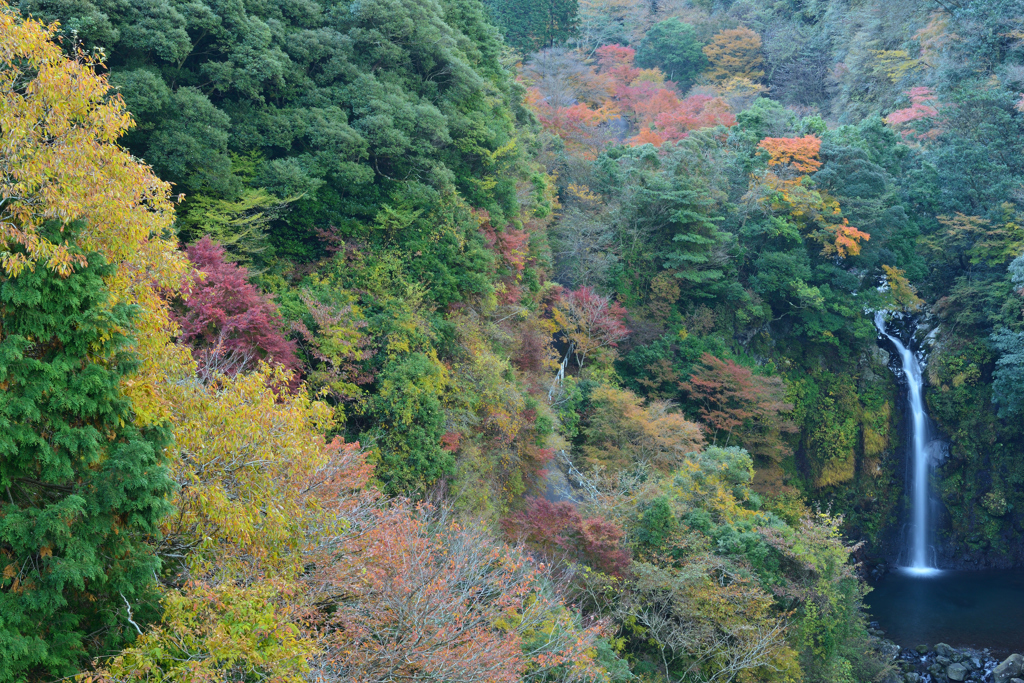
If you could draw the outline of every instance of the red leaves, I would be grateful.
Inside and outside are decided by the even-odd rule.
[[[642,71],[634,65],[636,50],[617,44],[612,45],[605,45],[597,49],[595,53],[598,59],[600,71],[612,77],[617,87],[628,86]]]
[[[528,670],[542,680],[545,669],[575,664],[587,670],[595,630],[579,631],[544,594],[536,568],[520,551],[492,541],[482,529],[465,527],[423,509],[417,510],[394,506],[359,520],[360,531],[324,548],[324,555],[317,563],[309,581],[319,584],[320,604],[331,608],[310,615],[325,654],[313,666],[351,681],[435,680],[471,683],[480,681],[518,683]],[[530,654],[524,654],[523,640],[530,638]]]
[[[896,128],[901,128],[913,122],[939,118],[939,108],[937,96],[931,88],[925,87],[915,87],[904,93],[911,99],[911,106],[903,109],[894,111],[885,118],[886,123]],[[941,128],[937,126],[916,136],[919,139],[933,138],[939,134]],[[911,131],[904,129],[902,134],[907,137]]]
[[[582,562],[595,569],[611,575],[622,576],[630,564],[630,554],[622,548],[623,532],[615,523],[598,517],[583,518],[574,505],[568,502],[554,503],[542,498],[530,498],[526,510],[516,513],[502,522],[505,533],[526,543],[531,547],[554,558]]]
[[[451,431],[444,434],[441,438],[441,444],[443,449],[452,453],[455,453],[459,448],[461,438],[461,434],[458,432]]]
[[[790,451],[781,438],[780,432],[795,431],[795,426],[781,416],[794,408],[785,401],[785,386],[780,378],[754,375],[750,370],[731,361],[724,361],[706,353],[701,357],[701,363],[688,382],[681,384],[681,388],[700,404],[699,414],[702,420],[713,429],[716,442],[719,435],[724,432],[726,447],[735,434],[739,443],[755,453],[776,460]]]
[[[609,298],[599,295],[591,287],[582,287],[564,294],[555,307],[554,312],[555,321],[559,329],[573,345],[573,350],[578,366],[582,367],[585,360],[588,355],[601,348],[614,347],[629,336],[630,331],[623,322],[627,312],[623,307]]]
[[[695,95],[681,101],[673,108],[656,115],[655,122],[659,133],[667,140],[677,141],[687,137],[689,131],[720,125],[729,126],[735,125],[736,121],[727,104],[719,98],[712,98],[706,95]]]
[[[915,87],[904,93],[911,99],[911,107],[895,111],[888,115],[885,120],[889,125],[905,124],[923,118],[934,118],[938,116],[937,97],[932,89],[927,87]]]
[[[201,366],[207,369],[217,369],[231,375],[250,369],[261,359],[293,369],[298,365],[294,353],[295,343],[286,340],[281,330],[283,323],[275,305],[249,282],[247,269],[225,261],[223,248],[205,237],[188,248],[187,255],[203,278],[198,278],[193,293],[184,303],[185,312],[174,317],[182,329],[179,340],[192,347]]]

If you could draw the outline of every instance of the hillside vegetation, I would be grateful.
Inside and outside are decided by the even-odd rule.
[[[939,551],[948,565],[1007,566],[1024,561],[1024,421],[1024,14],[1016,1],[836,0],[270,0],[0,0],[0,683],[57,681],[410,681],[889,682],[895,674],[884,644],[866,629],[867,572],[894,557],[905,509],[903,396],[869,313],[880,310],[928,352],[926,403],[951,447],[936,476],[944,509]]]

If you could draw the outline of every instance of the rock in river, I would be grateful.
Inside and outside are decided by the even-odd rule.
[[[1009,683],[1010,679],[1018,676],[1021,672],[1024,662],[1024,658],[1019,654],[1012,654],[998,666],[993,670],[993,683]]]
[[[966,679],[968,672],[965,666],[959,663],[953,663],[948,666],[946,670],[946,675],[950,681],[955,681],[960,682]]]

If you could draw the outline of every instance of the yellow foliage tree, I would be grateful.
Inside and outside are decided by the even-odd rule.
[[[308,515],[315,513],[316,499],[294,495],[295,482],[310,479],[328,463],[323,434],[328,427],[332,411],[326,404],[310,400],[304,395],[279,394],[270,387],[285,384],[288,378],[280,367],[262,366],[258,371],[233,377],[217,377],[205,385],[186,376],[169,383],[166,392],[172,403],[176,430],[172,471],[180,489],[175,501],[176,513],[165,522],[166,541],[177,550],[189,549],[190,573],[203,573],[214,567],[219,571],[237,571],[236,562],[244,563],[250,573],[287,572],[302,539],[302,529],[309,524]]]
[[[704,444],[704,436],[699,425],[688,420],[680,413],[672,411],[672,405],[666,401],[653,401],[645,406],[642,400],[630,391],[605,385],[593,389],[591,397],[593,412],[584,431],[586,442],[581,450],[590,466],[603,466],[614,472],[636,463],[649,464],[666,471],[678,466],[688,454],[699,451]]]
[[[138,349],[143,361],[142,371],[124,386],[142,423],[167,419],[166,404],[152,391],[163,374],[159,366],[182,359],[181,352],[169,346],[172,326],[157,290],[180,291],[186,284],[187,263],[169,234],[174,217],[169,185],[156,177],[149,168],[116,143],[134,124],[120,96],[111,94],[106,77],[95,73],[101,62],[78,49],[70,60],[54,41],[58,27],[23,18],[4,0],[0,0],[0,118],[4,130],[0,143],[0,268],[12,277],[39,260],[64,276],[80,264],[65,246],[42,238],[38,228],[49,221],[86,223],[77,244],[85,252],[98,251],[119,270],[110,280],[111,305],[124,300],[140,305]],[[21,244],[24,253],[11,249]]]
[[[904,270],[886,265],[882,265],[889,287],[889,293],[893,307],[908,311],[917,311],[924,302],[917,294],[916,290],[905,276]]]
[[[713,81],[723,81],[736,77],[757,81],[765,75],[762,68],[763,60],[761,53],[762,43],[758,33],[742,27],[723,31],[715,35],[711,43],[702,48],[712,67],[705,75]]]

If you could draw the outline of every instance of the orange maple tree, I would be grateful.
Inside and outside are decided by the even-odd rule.
[[[757,146],[769,153],[768,169],[762,176],[755,176],[752,191],[761,202],[775,211],[786,211],[811,238],[822,244],[822,255],[840,258],[860,253],[861,243],[870,239],[870,234],[853,227],[843,215],[838,201],[826,194],[815,189],[809,175],[821,167],[819,156],[821,141],[814,134],[798,138],[765,138]]]

